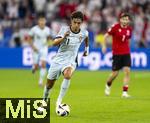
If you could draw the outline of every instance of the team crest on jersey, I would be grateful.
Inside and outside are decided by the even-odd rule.
[[[128,29],[127,31],[127,35],[129,36],[130,35],[130,31]]]

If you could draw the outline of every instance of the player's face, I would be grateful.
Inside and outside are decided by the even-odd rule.
[[[120,22],[123,27],[127,26],[128,24],[129,26],[130,20],[128,16],[127,16],[125,17],[120,18]]]
[[[44,28],[46,24],[46,19],[44,18],[39,18],[38,21],[38,25],[41,27],[39,28]]]
[[[71,28],[74,32],[78,32],[80,29],[80,25],[81,27],[82,20],[77,18],[73,18],[71,21]]]

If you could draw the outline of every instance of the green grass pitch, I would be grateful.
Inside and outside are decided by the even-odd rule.
[[[132,95],[132,98],[126,99],[121,98],[122,90],[122,83],[123,73],[121,72],[117,79],[114,82],[112,88],[111,94],[108,98],[104,94],[104,90],[105,82],[110,72],[111,71],[96,71],[92,72],[88,71],[76,71],[73,76],[70,87],[63,101],[63,102],[69,104],[71,109],[70,115],[67,117],[60,117],[55,114],[55,102],[57,98],[59,91],[60,85],[63,78],[61,77],[56,83],[53,89],[51,96],[51,123],[150,123],[150,73],[145,71],[141,72],[133,71],[131,74],[131,82],[129,88],[129,94]],[[43,88],[38,87],[38,73],[32,75],[30,70],[0,70],[0,97],[6,97],[4,98],[13,97],[42,97],[43,93]]]

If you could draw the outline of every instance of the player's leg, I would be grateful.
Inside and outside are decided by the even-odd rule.
[[[118,75],[119,71],[112,71],[107,80],[105,88],[105,95],[108,95],[106,96],[110,95],[110,91],[112,83]]]
[[[38,62],[39,64],[39,54],[38,53],[33,51],[32,56],[33,56],[33,60],[32,71],[33,75],[36,71],[37,69],[38,71],[39,66]]]
[[[69,66],[71,67],[67,67],[63,70],[63,74],[64,78],[62,83],[61,86],[60,92],[58,98],[57,97],[56,107],[61,104],[62,100],[66,93],[68,89],[70,84],[70,80],[75,69],[75,67]]]
[[[40,112],[43,112],[45,106],[46,108],[47,105],[49,96],[51,92],[51,90],[56,80],[55,79],[53,80],[47,79],[47,82],[44,89],[43,98],[42,104],[40,106],[37,110]]]
[[[125,97],[129,97],[128,92],[127,94],[128,90],[128,86],[130,79],[130,67],[124,67],[123,69],[124,73],[123,84],[123,92],[122,96]]]
[[[122,96],[125,97],[130,97],[127,92],[128,92],[128,86],[130,79],[130,71],[131,61],[130,54],[126,55],[124,55],[123,58],[123,64],[124,68],[123,69],[124,73],[123,84],[123,92]]]
[[[39,86],[43,86],[44,77],[45,77],[47,69],[46,71],[46,64],[48,52],[48,50],[49,49],[45,48],[41,50],[40,53],[40,63],[41,61],[40,69],[40,73],[39,82]]]
[[[39,66],[38,64],[33,64],[32,67],[32,72],[33,74],[38,70]]]
[[[49,69],[47,77],[47,82],[44,88],[43,100],[45,100],[46,101],[50,94],[53,86],[55,82],[59,77],[61,73],[61,66],[59,64],[53,63],[52,63]]]
[[[51,95],[51,91],[53,87],[55,82],[58,78],[60,76],[61,70],[61,65],[55,63],[51,63],[51,65],[48,72],[47,78],[47,82],[44,88],[43,99],[42,105],[38,108],[38,111],[41,111],[39,112],[43,111],[43,104],[47,103],[47,98],[48,100],[50,93]]]
[[[43,86],[43,82],[46,74],[47,69],[46,71],[46,61],[45,60],[41,60],[40,74],[39,81],[39,86]]]
[[[112,69],[112,71],[108,78],[106,82],[105,89],[105,95],[108,95],[106,96],[110,95],[110,92],[111,86],[113,82],[118,75],[119,71],[121,68],[121,56],[117,55],[113,55]]]
[[[56,80],[56,79],[53,80],[47,79],[47,82],[44,88],[43,100],[46,101],[47,101],[47,99],[49,96],[52,88]]]

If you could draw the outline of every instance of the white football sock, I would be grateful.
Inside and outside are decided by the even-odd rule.
[[[57,100],[56,105],[60,105],[63,97],[64,97],[66,93],[68,88],[69,88],[70,82],[70,80],[64,79],[61,85],[61,87],[59,95]]]
[[[39,84],[43,84],[44,78],[46,74],[46,68],[42,68],[41,67],[40,72]]]

